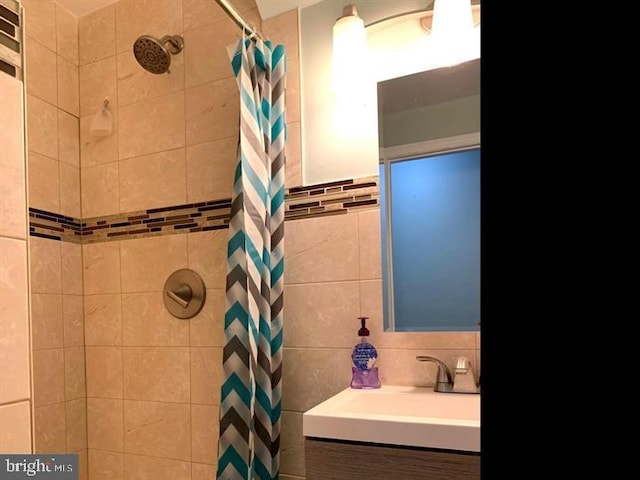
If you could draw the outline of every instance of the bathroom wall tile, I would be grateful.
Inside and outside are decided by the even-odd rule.
[[[27,70],[25,74],[27,90],[30,95],[33,95],[53,105],[57,105],[57,78],[56,55],[53,51],[47,48],[37,41],[27,37],[24,48],[25,50]]]
[[[80,169],[61,163],[59,165],[59,184],[60,206],[59,213],[70,217],[81,218],[80,189]]]
[[[120,453],[90,449],[88,451],[88,461],[90,465],[89,476],[89,480],[124,480],[124,454]]]
[[[83,254],[83,260],[84,294],[88,295],[104,293],[120,293],[120,253],[119,242],[109,242],[103,243],[86,244],[82,246]]]
[[[191,480],[209,480],[216,477],[217,468],[216,465],[212,465],[195,463],[191,463],[192,470],[191,471]]]
[[[66,425],[65,402],[48,405],[34,408],[34,427],[35,453],[45,453],[66,452]]]
[[[360,260],[360,279],[373,279],[382,277],[381,261],[380,209],[378,208],[358,213],[359,244]]]
[[[81,450],[75,453],[78,453],[78,464],[79,462],[78,468],[79,472],[78,473],[78,480],[89,480],[88,465],[88,451],[86,448]]]
[[[237,152],[237,137],[233,136],[227,138],[188,147],[186,152],[187,172],[187,190],[188,202],[198,202],[224,198],[231,198],[232,194]]]
[[[207,288],[225,288],[226,284],[227,251],[228,235],[228,231],[226,230],[218,230],[192,233],[188,234],[188,258],[189,268],[197,272],[202,278]]]
[[[115,54],[115,5],[109,5],[86,16],[80,19],[78,31],[79,37],[79,64],[83,65],[116,55]]]
[[[222,355],[222,347],[192,347],[190,360],[191,366],[191,404],[220,405],[220,391],[223,374]]]
[[[62,347],[57,349],[40,350],[33,352],[33,391],[34,405],[37,407],[61,402],[65,401],[64,355]]]
[[[116,77],[116,57],[111,57],[95,62],[80,66],[79,70],[80,88],[80,112],[82,117],[93,115],[101,109],[105,98],[109,99],[109,108],[112,112],[118,105]]]
[[[225,302],[225,288],[207,289],[206,300],[205,304],[199,314],[189,320],[190,324],[190,346],[207,346],[220,347],[224,345],[224,324]]]
[[[92,466],[91,471],[95,465],[91,460],[91,449],[101,449],[122,452],[124,443],[123,442],[124,435],[123,424],[123,401],[113,399],[87,398],[87,424],[88,444],[90,456],[89,461]]]
[[[61,242],[60,248],[61,252],[62,284],[62,293],[67,294],[82,295],[83,291],[82,280],[83,271],[82,266],[82,246],[66,242]]]
[[[187,202],[187,190],[185,156],[185,148],[181,148],[121,161],[119,167],[120,212],[128,212],[148,209],[154,207],[183,204]]]
[[[86,346],[93,345],[122,345],[122,319],[121,294],[103,294],[101,295],[84,295],[84,304],[85,342]]]
[[[62,348],[64,344],[63,341],[63,322],[62,295],[58,294],[31,294],[31,324],[32,346],[33,350],[39,350],[51,348]]]
[[[128,1],[116,3],[116,44],[118,53],[132,49],[135,41],[140,35],[149,35],[160,38],[166,35],[182,35],[182,3],[174,0],[139,0],[134,2]]]
[[[65,395],[67,401],[86,397],[85,351],[82,345],[77,347],[68,347],[64,349],[65,363]]]
[[[237,143],[239,124],[239,97],[238,88],[234,77],[227,78],[185,90],[186,141],[188,146],[211,141],[231,137],[235,138]]]
[[[187,88],[228,77],[233,76],[233,71],[229,59],[227,49],[220,47],[233,44],[242,38],[242,31],[230,18],[226,17],[214,23],[185,32],[185,44],[190,47],[184,51],[185,59],[185,80]]]
[[[119,136],[119,159],[124,159],[181,147],[185,146],[185,114],[184,94],[182,91],[134,104],[120,107],[119,118],[119,130],[128,134]]]
[[[351,348],[357,340],[356,334],[360,324],[357,318],[360,314],[359,282],[336,282],[334,283],[294,285],[285,286],[284,303],[284,319],[283,323],[285,330],[284,343],[286,347],[340,347]]]
[[[124,396],[128,399],[167,402],[186,403],[190,401],[189,347],[124,347]]]
[[[30,271],[31,293],[47,293],[58,294],[62,293],[62,285],[61,274],[62,270],[61,261],[61,242],[37,237],[30,237],[29,241],[30,255]]]
[[[192,461],[208,464],[217,464],[219,427],[219,407],[215,406],[191,405],[192,439]]]
[[[31,451],[31,410],[29,400],[23,402],[0,406],[0,437],[0,451],[6,454],[21,454]]]
[[[303,283],[348,280],[357,280],[359,275],[358,235],[357,218],[356,213],[343,215],[290,221],[286,223],[285,250],[288,264],[285,279],[285,283]],[[322,258],[323,262],[318,262],[318,258]]]
[[[143,455],[150,455],[158,457],[191,461],[191,431],[190,404],[163,403],[129,400],[124,400],[124,410],[125,452]]]
[[[69,11],[59,3],[55,2],[56,12],[56,29],[57,53],[77,66],[79,61],[78,26],[78,19]]]
[[[66,452],[76,452],[87,448],[87,402],[85,398],[75,400],[66,402],[66,433],[67,447]]]
[[[29,167],[28,171],[29,181],[29,206],[49,211],[60,212],[59,182],[59,163],[58,161],[30,151],[28,154]]]
[[[461,349],[432,350],[426,349],[420,351],[400,349],[390,349],[377,347],[378,353],[378,362],[380,379],[382,384],[434,387],[436,378],[437,366],[431,362],[420,362],[415,359],[416,355],[425,355],[434,356],[446,363],[449,369],[453,372],[457,358],[461,354],[473,360],[474,351]]]
[[[58,137],[59,161],[75,168],[80,168],[80,154],[79,131],[79,121],[77,117],[58,109]]]
[[[287,59],[297,59],[299,56],[299,50],[298,46],[299,40],[298,10],[294,8],[277,16],[264,21],[262,26],[264,34],[270,38],[274,44],[280,44],[284,45]]]
[[[27,95],[27,135],[28,149],[53,159],[58,159],[58,141],[57,108],[47,103],[32,95]]]
[[[118,212],[119,206],[119,176],[118,171],[119,167],[117,162],[81,168],[82,217],[86,218],[89,217],[104,216]]]
[[[198,0],[183,0],[184,22],[185,31],[213,23],[228,17],[222,8],[216,2],[212,3],[208,1]],[[247,12],[252,9],[256,9],[256,5],[255,0],[234,0],[233,5],[234,9],[245,16]],[[250,20],[247,16],[246,20],[255,22],[254,17]]]
[[[79,70],[77,65],[66,59],[58,55],[57,60],[57,75],[58,91],[57,104],[59,108],[77,117],[80,115],[79,92]]]
[[[21,2],[25,9],[25,31],[28,36],[36,40],[54,52],[56,49],[56,37],[55,10],[55,6],[53,0],[22,0]]]
[[[183,5],[184,25],[185,33],[195,28],[210,24],[223,19],[227,17],[223,9],[215,2],[211,2],[199,0],[183,0]],[[238,9],[237,2],[234,3],[234,8]]]
[[[123,344],[130,346],[189,346],[189,321],[177,318],[170,314],[164,305],[163,292],[146,292],[142,293],[122,294],[123,338]]]
[[[0,237],[5,235],[17,238],[26,238],[25,185],[25,172],[23,132],[22,83],[6,75],[0,75],[0,89],[3,93],[3,100],[0,106],[0,146],[0,175],[3,180],[3,187],[0,193]]]
[[[285,102],[286,120],[287,124],[292,123],[298,123],[301,121],[300,98],[300,82],[299,59],[291,59],[287,58],[286,71],[286,83]]]
[[[281,472],[294,475],[305,476],[304,446],[304,439],[302,431],[302,413],[284,411],[282,414],[281,447],[280,458],[281,462],[280,467]]]
[[[133,54],[134,50],[130,49],[117,55],[117,81],[119,105],[122,106],[158,97],[184,89],[185,80],[184,67],[184,52],[171,56],[170,74],[159,75],[153,74],[147,71],[138,63]]]
[[[351,380],[351,349],[299,349],[285,348],[283,354],[283,368],[282,391],[282,405],[284,410],[303,412],[309,409],[348,387]]]
[[[148,480],[191,480],[191,466],[190,462],[181,461],[163,458],[126,454],[124,459],[125,479]]]
[[[100,346],[86,346],[86,353],[87,397],[93,397],[110,398],[119,399],[123,398],[123,358],[122,347]]]
[[[110,109],[111,113],[113,133],[111,135],[102,137],[91,135],[91,124],[95,114],[80,118],[80,137],[81,163],[83,168],[96,165],[118,161],[118,130],[117,109]]]
[[[286,164],[285,169],[285,185],[288,187],[299,186],[303,184],[302,168],[301,127],[300,123],[287,123],[286,130],[287,132],[287,141],[285,147]]]
[[[187,267],[187,235],[171,235],[167,236],[134,239],[121,242],[121,248],[122,268],[121,272],[122,280],[122,292],[161,291],[168,276],[176,270]],[[162,258],[163,262],[158,262],[158,258]]]
[[[27,304],[27,296],[26,241],[0,238],[0,296],[0,311],[2,315],[0,323],[0,365],[6,366],[0,376],[0,405],[30,398],[30,359],[29,326]]]
[[[63,295],[63,301],[64,345],[66,347],[77,346],[84,346],[84,333],[83,310],[83,300],[82,295]]]

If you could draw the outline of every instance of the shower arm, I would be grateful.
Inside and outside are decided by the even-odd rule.
[[[178,36],[166,35],[157,41],[162,45],[168,44],[168,49],[171,54],[175,54],[180,53],[183,47],[184,43],[182,37]]]

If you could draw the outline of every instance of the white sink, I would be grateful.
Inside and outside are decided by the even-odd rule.
[[[431,388],[392,386],[384,386],[379,389],[363,390],[347,388],[303,414],[303,436],[334,439],[476,452],[480,452],[480,394],[468,394],[438,393]]]

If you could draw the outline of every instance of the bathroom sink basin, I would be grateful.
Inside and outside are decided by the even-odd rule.
[[[431,388],[392,386],[383,386],[382,388],[369,390],[346,389],[342,391],[303,414],[303,436],[342,440],[476,452],[480,452],[480,395],[472,394],[437,393]]]

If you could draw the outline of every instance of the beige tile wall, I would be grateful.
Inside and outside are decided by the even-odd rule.
[[[78,21],[70,12],[53,0],[24,0],[23,4],[25,11],[25,48],[26,64],[25,73],[27,97],[27,143],[29,170],[29,206],[77,218],[81,216],[80,200],[79,121]]]
[[[23,139],[24,119],[22,106],[23,98],[23,84],[14,78],[0,72],[0,163],[0,372],[0,453],[27,453],[32,451],[31,418],[31,386],[29,344],[28,275],[27,268],[26,189],[24,144]]]
[[[34,452],[77,452],[80,457],[80,479],[88,479],[87,460],[86,403],[82,270],[82,252],[80,246],[36,237],[29,237],[31,300],[31,321],[34,422]],[[25,16],[25,45],[26,65],[28,178],[29,206],[77,218],[81,217],[80,196],[80,180],[78,30],[78,20],[61,5],[51,0],[24,0]]]
[[[114,478],[190,479],[193,472],[213,472],[217,459],[218,409],[222,359],[225,275],[220,269],[226,250],[226,230],[83,245],[84,267],[88,442],[91,478],[104,478],[97,461],[107,455],[111,460]],[[171,316],[164,307],[162,288],[168,275],[178,268],[190,268],[202,275],[207,287],[207,300],[202,311],[194,319],[184,320]]]

